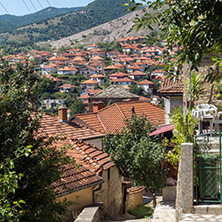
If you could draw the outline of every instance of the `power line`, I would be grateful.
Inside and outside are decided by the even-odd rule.
[[[46,0],[50,8],[52,8],[53,13],[55,14],[55,12],[51,5],[50,6],[49,0]]]
[[[37,0],[37,1],[42,9],[44,10],[44,9],[42,5],[39,0]]]
[[[8,11],[4,5],[3,6],[2,2],[0,2],[1,5],[8,15],[10,16],[9,12]],[[15,23],[18,27],[19,26],[15,19],[11,16],[10,19],[12,23],[12,21],[13,19]]]
[[[36,12],[38,12],[37,8],[35,6],[32,1],[33,0],[29,0]]]
[[[8,14],[9,14],[8,10],[4,7],[4,5],[0,2],[1,5],[7,13]]]
[[[49,6],[50,8],[51,6],[48,0],[46,0]]]
[[[26,1],[22,0],[26,7],[30,13],[31,15],[32,13],[28,6],[25,2]]]

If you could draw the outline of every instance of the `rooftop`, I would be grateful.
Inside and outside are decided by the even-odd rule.
[[[91,97],[94,98],[138,98],[140,97],[136,95],[131,93],[125,89],[120,86],[116,85],[112,85],[104,89],[100,92],[96,94],[93,96]]]
[[[134,106],[134,110],[137,115],[146,115],[149,120],[155,124],[159,125],[163,125],[165,123],[164,118],[164,109],[157,106],[146,101],[130,101],[132,102],[115,103],[102,109],[97,112],[93,113],[81,114],[76,114],[71,121],[75,123],[79,121],[87,126],[92,128],[92,129],[100,131],[101,133],[105,133],[110,132],[108,133],[114,134],[116,130],[119,131],[125,126],[125,120],[132,118],[132,109]]]

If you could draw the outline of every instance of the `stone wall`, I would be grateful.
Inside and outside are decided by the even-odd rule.
[[[178,179],[177,184],[177,188],[176,209],[176,213],[177,221],[178,221],[182,213],[192,213],[193,211],[193,201],[194,183],[193,179],[194,175],[194,169],[193,171],[194,166],[193,159],[193,144],[191,143],[185,143],[181,144],[181,157],[179,167]]]
[[[93,206],[89,207],[84,208],[84,210],[80,213],[78,217],[75,221],[76,222],[100,222],[100,206]]]
[[[100,190],[99,191],[95,191],[95,202],[99,203],[100,202],[104,203],[103,204],[103,209],[102,213],[106,220],[107,219],[114,219],[119,216],[122,215],[123,205],[123,199],[122,180],[122,176],[118,168],[116,167],[112,167],[107,170],[103,170],[101,175],[100,176],[104,179],[104,183],[102,185]]]

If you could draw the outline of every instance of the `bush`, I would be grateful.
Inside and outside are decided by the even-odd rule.
[[[137,207],[133,209],[129,209],[128,212],[130,214],[136,217],[137,219],[142,218],[146,218],[152,216],[153,212],[153,209],[150,207],[149,207],[142,205],[138,205]]]

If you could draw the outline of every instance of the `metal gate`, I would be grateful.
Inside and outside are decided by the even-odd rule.
[[[196,204],[203,202],[220,203],[222,202],[222,187],[221,183],[222,179],[221,170],[221,132],[213,132],[215,133],[203,134],[199,135],[195,137],[194,164],[195,171],[194,176],[195,187],[194,191],[195,195],[194,196],[196,200]]]

